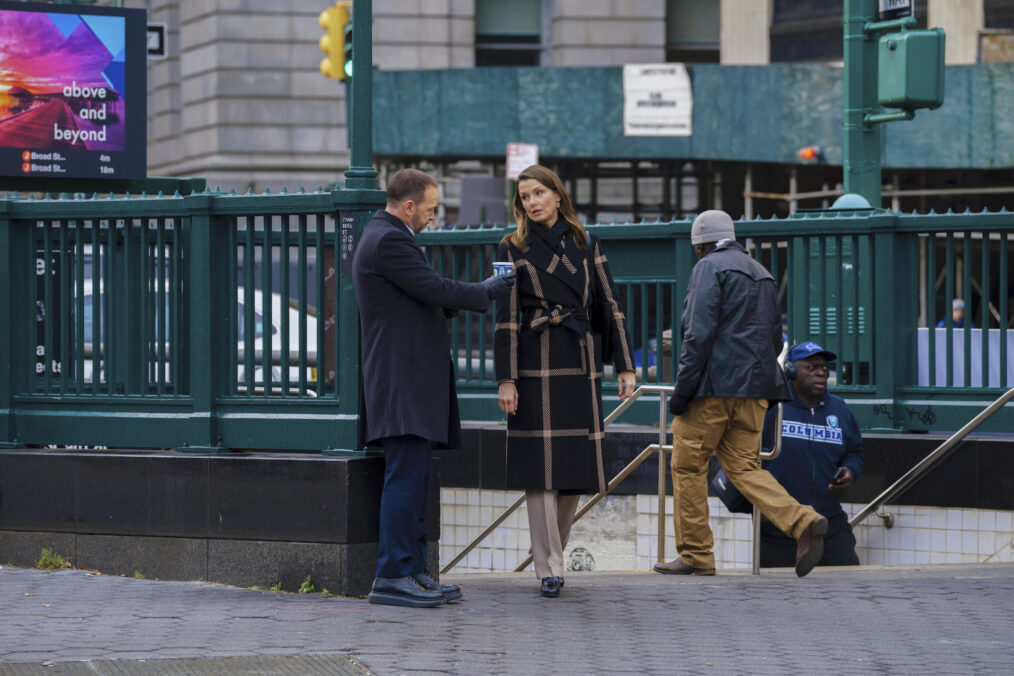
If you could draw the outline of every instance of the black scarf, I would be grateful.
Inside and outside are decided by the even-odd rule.
[[[550,250],[558,255],[562,255],[564,250],[566,236],[570,231],[570,225],[563,217],[559,217],[554,225],[550,229],[539,223],[530,222],[529,230],[532,234],[540,239]]]

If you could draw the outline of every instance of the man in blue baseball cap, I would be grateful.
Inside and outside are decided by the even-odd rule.
[[[812,340],[791,347],[786,364],[786,373],[792,384],[792,399],[783,406],[781,454],[764,466],[786,489],[793,498],[816,509],[828,522],[828,531],[824,538],[824,550],[817,566],[857,565],[859,561],[855,551],[856,541],[838,496],[857,479],[863,467],[862,437],[855,419],[842,399],[827,392],[829,364],[837,360],[836,355]],[[795,564],[796,542],[768,521],[763,521],[761,529],[761,549],[760,566],[765,567],[787,567]],[[764,445],[769,448],[773,442],[775,416],[772,408],[765,417],[763,434]]]

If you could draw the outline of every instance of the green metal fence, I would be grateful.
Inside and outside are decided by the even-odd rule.
[[[0,361],[0,442],[11,444],[60,444],[171,448],[204,452],[228,448],[350,450],[358,449],[358,316],[349,274],[355,235],[384,198],[377,190],[345,190],[332,192],[240,196],[222,193],[101,199],[0,199]]]
[[[790,342],[814,339],[837,354],[834,391],[847,399],[864,429],[915,431],[956,429],[1014,382],[1014,364],[1007,358],[1014,342],[1009,305],[1014,289],[1010,274],[1014,218],[1008,212],[973,214],[897,214],[880,210],[799,213],[788,219],[742,221],[736,224],[738,238],[775,276],[785,313],[785,331]],[[600,237],[626,308],[642,383],[672,383],[680,350],[679,326],[684,295],[695,259],[689,240],[690,220],[665,223],[591,225],[590,229]],[[463,416],[475,420],[502,420],[496,405],[491,346],[492,320],[488,315],[462,314],[452,321],[453,351],[458,357],[458,384]],[[423,232],[419,237],[441,273],[474,282],[486,275],[505,226]],[[950,323],[936,329],[936,320],[950,316],[950,302],[962,296],[971,322],[956,330]],[[1003,410],[988,428],[1002,432],[1014,428],[1014,411]],[[648,423],[658,412],[646,402],[625,420]],[[614,381],[605,387],[605,398],[616,400]]]
[[[224,448],[358,450],[359,376],[358,315],[349,273],[354,242],[373,210],[383,204],[383,194],[373,189],[241,197],[219,193],[107,199],[0,199],[0,443],[172,448],[208,452]],[[1014,382],[1010,304],[1014,289],[1010,273],[1014,220],[1009,213],[919,215],[872,211],[800,213],[788,219],[737,222],[737,236],[774,275],[782,298],[788,340],[814,339],[838,354],[834,390],[847,398],[864,428],[914,431],[956,429]],[[600,238],[625,305],[642,383],[672,383],[676,372],[683,297],[695,259],[689,241],[690,222],[590,225]],[[493,314],[462,313],[450,323],[462,414],[466,419],[500,421],[492,356]],[[450,228],[418,235],[435,266],[445,275],[474,282],[486,277],[505,227]],[[964,299],[966,323],[957,328],[949,318],[952,298]],[[989,425],[996,431],[1014,430],[1014,412],[1004,409]],[[624,420],[649,423],[658,411],[646,402]],[[604,396],[616,402],[615,384],[610,380]]]

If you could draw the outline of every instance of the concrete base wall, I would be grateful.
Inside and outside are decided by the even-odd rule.
[[[344,544],[123,536],[38,532],[0,531],[0,562],[21,567],[36,567],[43,547],[63,557],[75,567],[94,570],[111,575],[167,580],[202,580],[244,587],[258,586],[266,589],[280,583],[283,591],[297,591],[309,575],[316,590],[345,595],[366,595],[373,581],[377,552],[376,543]],[[435,546],[429,548],[430,570],[437,571],[437,550]]]
[[[37,449],[0,450],[0,563],[34,567],[45,547],[69,560],[74,566],[112,574],[176,580],[206,580],[241,586],[270,587],[280,582],[286,591],[296,591],[308,575],[317,589],[345,595],[366,595],[372,583],[376,564],[380,498],[384,464],[383,457],[327,457],[315,454],[231,454],[215,456],[133,451],[98,452]],[[439,524],[439,467],[434,467],[427,517],[429,571],[437,573]]]

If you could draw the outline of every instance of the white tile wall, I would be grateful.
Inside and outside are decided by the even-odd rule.
[[[858,557],[863,564],[896,565],[955,563],[1014,562],[1014,511],[941,508],[899,505],[885,508],[895,517],[894,528],[884,528],[882,520],[873,515],[855,529]],[[657,559],[657,496],[651,495],[606,497],[574,526],[565,556],[570,565],[592,565],[595,570],[647,570]],[[441,567],[451,560],[520,494],[515,492],[446,488],[441,491],[442,512]],[[528,556],[530,547],[526,510],[523,504],[453,569],[455,573],[511,571]],[[716,566],[725,569],[749,569],[752,564],[752,521],[749,515],[729,513],[716,498],[709,498],[710,522],[715,538]],[[675,558],[671,498],[667,498],[665,520],[665,560]],[[845,504],[846,512],[852,517],[864,505]]]
[[[884,528],[880,519],[872,516],[855,528],[858,545],[857,552],[861,562],[869,564],[905,563],[910,561],[909,552],[915,554],[913,563],[948,563],[1011,562],[1014,537],[1011,527],[1012,511],[941,508],[917,506],[889,506],[886,510],[895,515],[895,526],[890,529]],[[860,510],[862,505],[846,505],[846,511],[851,515]]]

